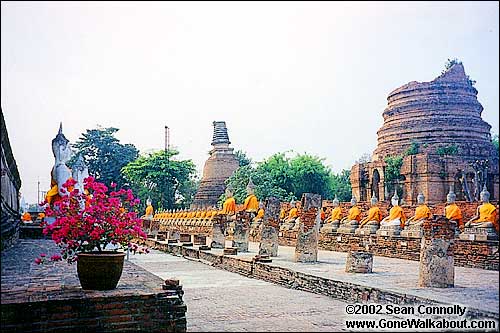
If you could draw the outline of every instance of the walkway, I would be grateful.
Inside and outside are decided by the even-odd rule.
[[[150,272],[164,279],[174,277],[180,279],[184,292],[184,301],[187,306],[187,316],[188,331],[298,331],[337,331],[344,330],[344,320],[354,318],[345,316],[345,303],[328,297],[301,291],[289,289],[266,282],[241,276],[241,275],[217,269],[201,263],[153,250],[148,255],[131,255],[129,260]]]

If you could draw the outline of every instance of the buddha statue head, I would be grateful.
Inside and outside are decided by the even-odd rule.
[[[417,202],[419,205],[423,205],[425,201],[425,196],[421,193],[419,193],[417,197]]]
[[[374,192],[372,196],[370,203],[371,201],[371,206],[375,206],[377,204],[378,200]]]
[[[290,209],[295,208],[296,208],[296,202],[293,200],[291,200],[290,203]]]
[[[450,185],[450,189],[448,194],[447,195],[447,203],[454,203],[456,199],[456,194],[454,193],[454,189],[453,185]]]
[[[259,205],[259,209],[264,209],[264,202],[260,202]]]
[[[66,138],[62,132],[62,123],[61,121],[58,133],[52,141],[52,151],[56,161],[56,164],[62,163],[64,164],[70,160],[72,152],[69,144],[69,140]]]
[[[146,205],[148,206],[152,204],[150,203],[152,203],[150,198],[148,197],[146,201]]]
[[[338,197],[337,199],[337,195],[335,195],[335,198],[333,200],[333,205],[334,207],[338,207],[340,203],[339,202]]]
[[[392,206],[398,206],[399,204],[399,198],[397,192],[397,188],[395,188],[395,191],[393,197],[391,198],[391,202]]]
[[[355,206],[357,204],[357,200],[355,196],[353,194],[350,202],[351,204],[351,206]]]
[[[485,203],[489,202],[490,197],[490,193],[488,191],[486,187],[486,184],[484,184],[483,188],[480,194],[480,198],[481,202]]]
[[[225,192],[226,199],[233,197],[233,193],[234,195],[232,187],[228,186],[227,185]]]
[[[247,192],[247,193],[249,196],[254,194],[255,186],[255,185],[252,181],[251,177],[250,176],[249,181],[246,188]]]

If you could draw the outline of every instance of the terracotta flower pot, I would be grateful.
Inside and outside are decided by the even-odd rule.
[[[100,252],[78,253],[77,268],[78,275],[82,289],[89,290],[108,290],[115,289],[121,276],[123,268],[125,252],[104,251]]]

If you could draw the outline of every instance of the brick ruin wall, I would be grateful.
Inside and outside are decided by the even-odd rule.
[[[405,201],[415,204],[418,193],[422,192],[430,203],[444,202],[450,185],[455,184],[455,191],[460,201],[462,186],[458,180],[464,170],[469,188],[474,186],[473,178],[476,172],[471,163],[477,160],[489,160],[487,187],[493,199],[497,201],[500,196],[499,189],[499,156],[491,141],[490,125],[481,118],[483,108],[477,99],[477,91],[470,83],[462,64],[456,64],[431,82],[410,82],[389,93],[387,106],[383,113],[384,123],[377,132],[378,144],[371,158],[371,162],[354,165],[351,170],[351,182],[353,191],[359,200],[370,200],[373,191],[378,192],[377,198],[387,200],[384,191],[384,159],[389,156],[403,155],[414,143],[418,144],[418,154],[405,156],[401,170],[403,191]],[[443,148],[455,147],[456,151],[443,155]]]

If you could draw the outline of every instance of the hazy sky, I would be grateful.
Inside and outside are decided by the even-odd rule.
[[[124,143],[132,143],[143,152],[164,147],[164,125],[171,128],[171,145],[181,150],[181,158],[193,159],[200,173],[211,148],[212,120],[225,120],[233,147],[246,152],[255,162],[281,151],[307,152],[324,158],[335,172],[350,168],[359,157],[374,150],[389,92],[410,81],[430,81],[440,74],[447,59],[456,57],[463,62],[467,74],[477,81],[478,98],[484,109],[482,118],[492,125],[492,133],[499,133],[499,2],[415,3],[282,2],[186,3],[167,2],[139,3],[38,3],[1,1],[1,103],[13,151],[23,183],[21,191],[29,203],[37,201],[37,179],[42,191],[49,188],[51,168],[54,162],[50,144],[62,120],[66,138],[74,143],[86,129],[113,126],[121,129],[116,136]]]

